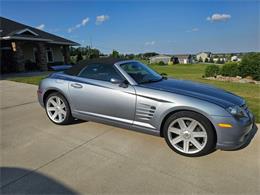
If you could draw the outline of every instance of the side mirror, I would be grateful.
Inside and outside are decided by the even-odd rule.
[[[168,78],[166,73],[162,73],[159,75],[161,75],[163,79],[167,80]]]
[[[128,87],[128,85],[127,81],[125,81],[118,79],[114,78],[112,78],[111,77],[110,82],[114,84],[119,84],[119,87],[126,88]]]
[[[115,84],[119,84],[123,83],[123,81],[119,79],[115,78],[111,78],[110,81],[111,83]]]
[[[164,76],[166,77],[168,75],[166,73],[162,73],[159,75]]]

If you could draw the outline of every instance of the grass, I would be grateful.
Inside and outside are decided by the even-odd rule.
[[[18,82],[20,82],[30,84],[38,85],[42,79],[43,79],[52,72],[44,72],[43,74],[35,76],[23,76],[7,78],[7,80]]]
[[[192,80],[198,82],[210,84],[234,93],[246,99],[248,105],[250,109],[254,114],[258,123],[260,122],[260,85],[243,83],[235,83],[219,81],[215,81],[203,79],[202,76],[207,65],[205,64],[179,64],[177,65],[169,65],[165,66],[153,65],[149,66],[160,73],[166,73],[169,77],[173,77],[179,79]],[[26,83],[38,85],[41,79],[42,79],[46,76],[46,72],[45,75],[28,77],[19,77],[7,79],[13,81]]]

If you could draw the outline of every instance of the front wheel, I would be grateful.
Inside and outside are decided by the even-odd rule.
[[[45,108],[47,115],[52,122],[56,124],[63,125],[71,123],[73,120],[73,118],[71,114],[70,107],[65,97],[59,93],[52,93],[46,98]]]
[[[205,117],[197,113],[188,111],[181,111],[174,114],[167,119],[165,123],[163,131],[165,140],[171,149],[180,154],[185,156],[192,157],[205,155],[211,152],[215,147],[216,142],[215,139],[215,132],[209,120]]]

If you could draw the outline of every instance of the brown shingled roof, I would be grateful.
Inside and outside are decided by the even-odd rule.
[[[68,45],[74,46],[78,46],[79,44],[73,41],[63,38],[47,32],[32,27],[27,25],[22,24],[6,18],[2,17],[0,17],[0,39],[15,39],[34,40],[38,40],[45,41],[49,43],[63,44]],[[24,33],[19,33],[22,32]]]

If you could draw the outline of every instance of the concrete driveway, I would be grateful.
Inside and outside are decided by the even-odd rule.
[[[248,147],[242,150],[233,152],[217,151],[207,156],[196,158],[183,157],[171,151],[162,138],[132,131],[90,122],[84,122],[66,126],[57,126],[49,121],[44,111],[37,102],[36,97],[37,86],[6,81],[0,81],[1,89],[1,147],[1,192],[13,194],[17,193],[36,194],[75,194],[79,193],[86,194],[99,194],[103,193],[116,194],[205,194],[260,194],[260,139],[259,132]]]

